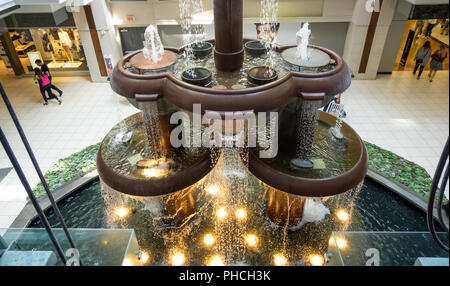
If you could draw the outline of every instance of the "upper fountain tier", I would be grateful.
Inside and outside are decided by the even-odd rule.
[[[252,110],[256,112],[270,111],[286,105],[294,98],[300,96],[317,96],[323,98],[322,106],[334,96],[346,90],[351,83],[352,73],[347,65],[339,55],[325,48],[310,45],[309,48],[319,51],[329,56],[332,63],[326,71],[302,68],[289,63],[280,57],[284,51],[297,48],[294,46],[275,46],[275,50],[279,55],[280,62],[284,64],[277,67],[283,70],[277,80],[261,86],[241,86],[241,89],[217,89],[193,85],[185,82],[178,75],[182,70],[183,62],[180,56],[177,62],[167,69],[155,71],[144,71],[131,68],[130,60],[136,56],[142,54],[142,51],[137,51],[126,56],[116,65],[111,77],[111,86],[114,91],[125,97],[138,100],[156,100],[160,98],[165,98],[182,109],[192,110],[193,104],[201,103],[203,111],[207,110],[220,112]],[[232,73],[224,73],[216,69],[212,69],[213,79],[236,74],[238,82],[242,82],[242,74],[246,73],[251,66],[245,66]],[[180,49],[166,48],[166,50],[180,54],[184,51],[185,47]],[[213,61],[207,59],[202,62],[208,66],[214,66]],[[210,43],[215,44],[215,40],[209,40]],[[251,65],[251,56],[246,55],[249,59]],[[244,38],[243,43],[250,41]]]
[[[273,65],[278,77],[275,81],[255,87],[247,81],[247,72],[251,69],[265,64],[264,55],[257,57],[245,52],[244,44],[250,40],[242,38],[242,0],[214,0],[215,40],[207,41],[214,46],[213,57],[210,53],[206,58],[193,60],[186,58],[185,49],[191,45],[179,49],[171,48],[165,48],[165,54],[170,55],[175,53],[179,56],[172,63],[164,68],[145,68],[138,61],[144,59],[143,51],[137,51],[128,55],[119,62],[112,73],[111,80],[112,89],[119,94],[131,99],[151,101],[163,97],[184,110],[192,110],[193,104],[201,104],[203,110],[223,112],[228,111],[249,111],[260,112],[274,110],[287,104],[295,97],[315,97],[322,100],[322,106],[334,96],[346,90],[350,85],[352,74],[347,65],[339,55],[327,49],[310,45],[309,48],[326,59],[321,66],[299,65],[289,60],[290,50],[295,50],[297,46],[281,46],[273,45],[272,60],[274,55],[277,62]],[[195,66],[210,69],[213,88],[193,85],[182,80],[183,72]],[[231,79],[228,85],[223,83],[225,79]]]

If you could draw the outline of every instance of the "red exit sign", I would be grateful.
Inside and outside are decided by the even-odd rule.
[[[131,15],[128,15],[127,17],[127,21],[130,22],[136,21],[135,20],[135,16]]]

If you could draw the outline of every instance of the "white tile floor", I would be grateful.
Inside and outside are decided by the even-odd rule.
[[[392,75],[384,75],[373,81],[353,81],[351,86],[344,96],[344,102],[347,115],[346,122],[352,126],[360,135],[364,139],[381,147],[394,152],[422,166],[433,176],[434,171],[445,143],[449,134],[449,74],[447,70],[439,73],[432,83],[428,82],[427,73],[422,74],[422,80],[416,80],[410,72],[397,72]]]
[[[376,81],[354,81],[344,96],[347,115],[346,121],[366,140],[396,153],[425,167],[429,173],[433,173],[449,131],[449,72],[440,72],[433,83],[429,83],[424,75],[422,80],[418,81],[408,72],[398,72],[390,76],[382,76]],[[124,99],[113,92],[108,83],[93,83],[83,77],[62,77],[54,78],[54,83],[64,91],[63,104],[51,103],[47,106],[43,106],[39,91],[30,78],[16,78],[0,70],[0,78],[20,120],[43,171],[47,170],[60,158],[65,157],[89,145],[99,142],[114,125],[127,116],[138,111]],[[9,226],[26,203],[26,194],[13,170],[0,184],[0,228]],[[38,183],[38,179],[3,102],[0,102],[0,126],[6,134],[33,188]],[[0,168],[12,167],[2,147],[0,148]]]

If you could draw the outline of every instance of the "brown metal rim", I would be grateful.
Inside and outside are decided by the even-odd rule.
[[[108,167],[104,161],[101,154],[103,145],[102,143],[97,154],[97,169],[102,182],[117,191],[128,195],[146,197],[160,196],[170,194],[184,189],[198,182],[211,171],[215,164],[211,159],[211,152],[209,152],[198,161],[197,164],[192,167],[170,176],[158,179],[139,179],[125,176],[118,174]]]
[[[368,165],[368,157],[365,145],[353,129],[344,122],[343,125],[356,135],[359,140],[361,153],[357,162],[350,170],[338,176],[327,178],[317,179],[297,177],[274,169],[268,165],[256,155],[254,151],[249,151],[249,169],[252,174],[265,183],[281,191],[292,194],[309,197],[324,197],[336,195],[347,191],[356,186],[363,181],[367,171]],[[320,120],[327,122],[336,119],[332,116],[320,111]]]

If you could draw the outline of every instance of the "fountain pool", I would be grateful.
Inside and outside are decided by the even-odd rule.
[[[346,193],[325,201],[324,205],[331,211],[322,222],[305,224],[301,229],[284,229],[276,226],[265,216],[264,197],[262,189],[258,184],[250,187],[255,191],[254,196],[261,197],[256,201],[246,200],[246,221],[240,221],[234,218],[236,208],[232,207],[227,208],[229,221],[223,224],[217,221],[213,212],[212,206],[203,206],[196,217],[185,226],[185,230],[176,228],[156,229],[150,220],[143,225],[135,225],[138,217],[142,216],[141,210],[129,214],[130,219],[129,224],[116,220],[113,224],[108,209],[101,194],[101,183],[97,180],[67,198],[58,204],[69,228],[106,228],[114,226],[129,227],[136,227],[136,234],[142,249],[148,251],[150,258],[148,265],[171,265],[171,251],[176,250],[185,253],[185,265],[206,265],[210,256],[219,255],[227,265],[274,265],[274,253],[281,253],[286,257],[288,265],[310,265],[308,258],[311,254],[323,255],[327,250],[331,231],[345,230],[354,231],[427,231],[425,214],[405,200],[389,190],[366,178],[361,190],[355,198],[353,208],[341,203],[349,200]],[[233,228],[239,228],[240,235],[235,240],[236,245],[231,249],[221,249],[219,236],[230,231],[239,231]],[[53,227],[59,227],[57,218],[53,211],[49,211],[48,218]],[[257,240],[257,247],[250,247],[246,242],[246,238],[251,242],[253,237],[247,237],[246,234],[255,235]],[[201,196],[203,200],[214,198],[212,194],[205,191]],[[29,227],[36,228],[43,227],[37,219]],[[224,251],[230,251],[234,254],[226,258]],[[226,238],[228,239],[237,233],[231,232]],[[206,246],[209,241],[213,241],[211,246]],[[341,221],[348,217],[347,222]],[[164,242],[169,237],[168,241]]]

